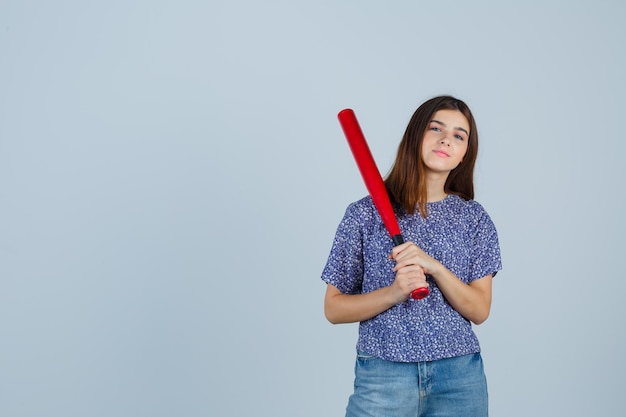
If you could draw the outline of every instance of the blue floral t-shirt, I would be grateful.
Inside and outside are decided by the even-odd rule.
[[[357,350],[372,355],[391,361],[410,362],[429,361],[479,352],[480,346],[470,323],[448,304],[432,277],[428,277],[430,294],[422,300],[409,299],[366,321],[360,322]],[[495,226],[484,208],[474,200],[467,201],[456,195],[450,194],[443,200],[427,204],[428,215],[425,220],[417,211],[412,215],[405,214],[398,219],[404,240],[414,242],[423,250],[443,264],[462,281],[467,283],[491,274],[495,275],[502,267],[497,232]],[[392,284],[394,277],[393,271],[394,261],[387,258],[393,247],[393,243],[369,195],[349,205],[337,230],[328,260],[322,274],[322,281],[333,285],[346,294],[366,293]]]

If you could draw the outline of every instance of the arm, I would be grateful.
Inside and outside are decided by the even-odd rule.
[[[363,294],[344,294],[332,284],[328,284],[324,301],[324,310],[326,318],[333,324],[348,323],[358,322],[367,320],[383,312],[396,304],[395,299],[390,290],[391,287],[387,287]]]
[[[367,320],[408,299],[412,291],[418,288],[427,286],[424,272],[420,267],[413,265],[398,268],[393,284],[364,294],[345,294],[332,284],[328,284],[324,301],[324,310],[326,318],[333,324],[358,322]]]
[[[450,271],[442,265],[441,271],[432,274],[438,286],[452,307],[459,312],[462,316],[476,324],[480,324],[487,320],[490,311],[492,296],[492,275],[488,275],[467,284],[461,281]]]
[[[488,317],[490,312],[492,296],[492,275],[487,275],[468,284],[464,283],[442,264],[427,254],[412,242],[407,242],[394,248],[391,256],[396,260],[395,270],[411,265],[419,265],[425,272],[433,277],[442,293],[453,308],[459,312],[462,316],[476,324],[482,324]]]

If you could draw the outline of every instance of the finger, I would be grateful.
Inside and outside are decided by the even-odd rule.
[[[405,242],[401,244],[396,246],[392,247],[391,257],[394,259],[399,255],[404,252],[413,245],[415,245],[411,242]]]
[[[421,268],[418,264],[414,263],[406,263],[408,264],[401,263],[397,263],[393,268],[392,270],[397,273],[409,273],[416,270],[421,270]]]
[[[394,272],[402,268],[412,265],[416,265],[421,267],[421,263],[419,255],[415,254],[405,254],[407,255],[398,256],[395,260],[396,263],[394,267]]]
[[[404,279],[409,279],[423,281],[427,280],[423,269],[418,265],[409,265],[399,269],[396,273],[396,277],[400,277]]]
[[[413,254],[409,251],[406,250],[394,255],[392,259],[396,262],[396,265],[406,265],[410,263],[415,263],[409,261],[414,258],[414,254]]]

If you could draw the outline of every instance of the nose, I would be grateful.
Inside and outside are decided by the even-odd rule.
[[[440,143],[446,146],[450,146],[450,139],[447,134],[443,134],[439,140]]]

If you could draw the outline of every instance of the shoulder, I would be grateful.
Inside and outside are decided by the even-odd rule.
[[[446,200],[446,207],[455,215],[459,217],[468,219],[470,222],[475,224],[485,222],[491,223],[490,217],[483,205],[475,200],[466,200],[460,196],[451,194]]]
[[[376,214],[376,209],[372,199],[369,195],[360,199],[349,204],[346,210],[346,217],[352,217],[359,218],[365,220],[372,218]]]
[[[355,201],[349,203],[344,214],[339,226],[340,230],[356,232],[359,231],[359,234],[363,230],[369,228],[376,220],[377,212],[371,197],[367,196]]]
[[[450,194],[446,200],[448,202],[448,206],[452,208],[465,211],[469,214],[482,215],[487,213],[483,206],[479,202],[475,200],[467,200],[455,194]]]

